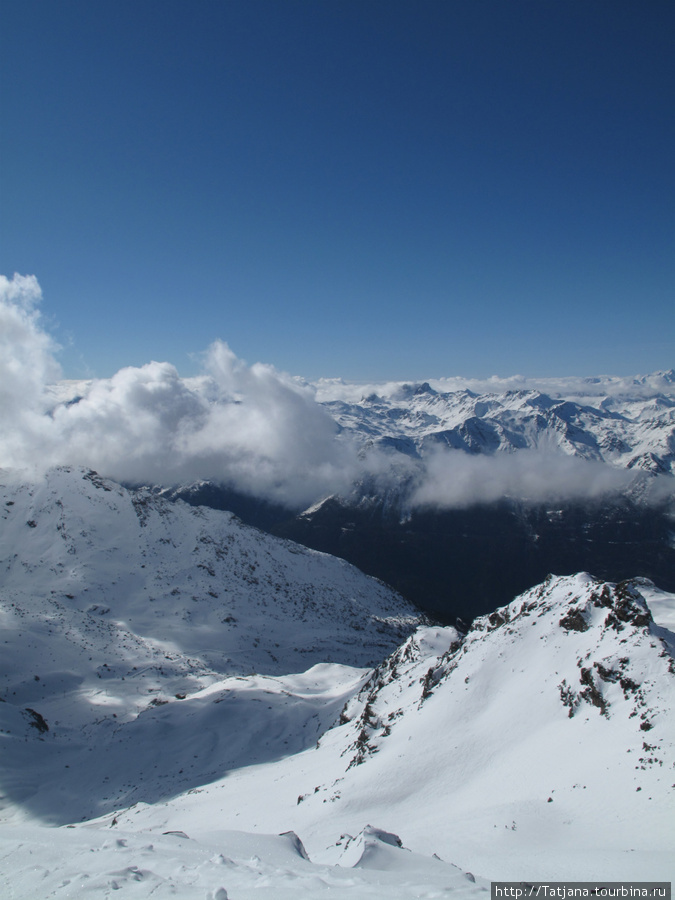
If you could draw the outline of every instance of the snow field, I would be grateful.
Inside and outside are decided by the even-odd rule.
[[[9,898],[115,896],[231,900],[253,897],[428,898],[485,894],[488,878],[672,880],[675,845],[675,695],[672,658],[675,599],[643,579],[612,586],[585,574],[549,579],[500,610],[476,621],[468,634],[424,623],[400,597],[342,562],[260,534],[227,514],[167,504],[145,493],[132,493],[82,470],[61,468],[39,484],[5,482],[0,525],[0,895]]]

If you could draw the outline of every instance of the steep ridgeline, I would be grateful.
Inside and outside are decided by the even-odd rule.
[[[635,719],[630,732],[662,744],[669,731],[670,706],[663,701],[674,698],[663,689],[675,687],[672,633],[656,625],[640,589],[653,592],[654,586],[637,579],[616,585],[600,582],[584,574],[568,578],[550,578],[504,607],[476,620],[465,636],[451,628],[421,628],[375,670],[354,699],[341,711],[342,722],[349,722],[352,739],[347,769],[360,764],[379,750],[384,738],[391,736],[398,719],[411,709],[419,710],[434,694],[444,695],[445,686],[456,694],[460,682],[463,706],[484,709],[484,704],[471,703],[473,691],[489,694],[503,706],[510,691],[524,697],[526,684],[543,694],[542,688],[556,681],[557,700],[564,707],[567,718],[588,718],[592,706],[608,721],[614,717]],[[546,665],[537,670],[536,656],[545,656]],[[470,688],[471,680],[479,681],[481,685]],[[657,720],[662,728],[653,733]],[[541,702],[547,706],[550,696]]]
[[[329,815],[347,832],[357,827],[361,814],[402,835],[411,849],[435,851],[489,877],[575,873],[575,877],[612,872],[664,871],[663,861],[674,848],[672,824],[675,811],[675,641],[673,633],[655,624],[644,596],[657,608],[661,597],[671,606],[662,619],[672,621],[675,599],[644,582],[602,583],[586,575],[550,579],[489,616],[478,619],[465,637],[452,628],[421,628],[380,667],[345,706],[335,727],[322,738],[315,765],[307,765],[306,786],[300,793],[298,829]],[[311,780],[320,772],[331,774],[315,784]]]

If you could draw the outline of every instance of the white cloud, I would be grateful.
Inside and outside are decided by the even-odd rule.
[[[613,397],[631,399],[649,398],[660,392],[675,397],[675,369],[641,376],[629,377],[608,376],[588,377],[540,378],[515,375],[506,377],[494,376],[484,379],[459,377],[427,378],[427,383],[438,393],[469,391],[478,394],[501,394],[507,391],[538,391],[554,398],[576,399]],[[318,379],[315,386],[317,400],[321,402],[334,401],[357,402],[362,398],[375,394],[383,398],[393,398],[400,394],[402,388],[419,382],[382,382],[356,383],[346,382],[338,378]]]
[[[540,450],[524,450],[493,455],[470,455],[457,450],[439,450],[428,455],[423,476],[411,499],[412,505],[440,508],[463,508],[475,503],[488,503],[506,498],[535,502],[597,498],[609,493],[625,490],[637,477],[632,471],[612,467],[604,463]]]
[[[84,397],[74,403],[57,403],[50,411],[47,385],[61,374],[53,355],[56,345],[41,327],[36,307],[42,293],[34,276],[0,280],[0,410],[4,424],[0,438],[0,466],[45,468],[57,464],[85,464],[110,477],[133,482],[173,483],[208,478],[230,482],[245,491],[301,506],[337,489],[346,489],[354,474],[357,453],[348,443],[336,441],[337,426],[308,390],[265,364],[245,365],[223,342],[215,342],[204,355],[205,376],[185,382],[170,363],[151,362],[139,368],[124,368],[109,379],[91,381]]]
[[[11,279],[0,275],[0,410],[4,416],[11,413],[19,405],[23,411],[27,406],[40,405],[45,382],[59,377],[59,368],[52,354],[58,347],[40,327],[38,305],[41,299],[41,291],[36,277],[16,275]]]
[[[44,393],[45,384],[58,378],[61,372],[53,354],[58,346],[40,326],[40,314],[37,308],[41,299],[41,289],[35,276],[14,275],[12,279],[0,275],[0,420],[2,424],[2,436],[0,440],[5,458],[9,457],[10,464],[17,460],[21,463],[25,447],[25,436],[30,435],[39,445],[42,432],[48,425],[44,415],[47,403]]]
[[[50,463],[81,463],[122,481],[169,484],[204,479],[222,480],[250,493],[300,506],[346,485],[354,464],[355,452],[335,440],[336,425],[309,394],[294,387],[291,381],[265,365],[246,366],[223,342],[215,342],[204,356],[208,376],[185,383],[171,364],[152,362],[139,368],[123,368],[110,379],[94,381],[85,397],[75,404],[58,406],[52,413],[53,439],[41,452]]]
[[[0,275],[0,467],[45,469],[60,464],[88,466],[111,478],[134,483],[176,484],[202,479],[219,480],[255,495],[300,507],[333,493],[348,494],[356,480],[382,494],[392,487],[412,491],[412,504],[456,507],[508,497],[537,501],[576,497],[594,497],[629,486],[635,474],[614,467],[539,450],[483,457],[439,449],[420,461],[395,452],[359,445],[338,428],[316,397],[361,395],[375,390],[382,395],[400,394],[401,384],[352,386],[329,380],[313,387],[263,364],[246,365],[221,341],[214,342],[203,355],[204,375],[184,380],[169,362],[151,362],[139,368],[123,368],[111,378],[79,384],[83,396],[76,402],[64,402],[62,391],[49,386],[61,376],[54,356],[57,346],[39,323],[40,286],[33,276],[15,276],[10,280]],[[492,389],[504,390],[504,381]]]

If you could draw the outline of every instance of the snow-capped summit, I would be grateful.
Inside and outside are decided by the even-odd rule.
[[[585,575],[549,579],[503,608],[476,620],[465,637],[450,629],[421,629],[387,660],[344,708],[338,726],[321,740],[334,761],[333,778],[307,797],[307,816],[326,796],[341,795],[332,805],[341,822],[365,806],[379,822],[404,835],[413,849],[430,845],[432,835],[439,853],[494,877],[506,871],[514,878],[524,871],[522,855],[546,857],[549,874],[567,855],[574,859],[592,849],[597,859],[611,856],[622,871],[629,872],[631,855],[666,853],[673,849],[671,825],[675,804],[672,769],[675,762],[675,640],[672,633],[654,622],[646,599],[663,597],[648,581],[606,584]]]
[[[675,401],[669,376],[666,372],[653,390],[624,395],[575,392],[569,396],[550,394],[534,387],[517,390],[475,392],[466,388],[449,391],[434,389],[429,383],[401,385],[395,390],[371,394],[359,400],[325,400],[324,404],[343,430],[360,440],[392,447],[392,441],[409,441],[396,445],[401,451],[416,456],[437,446],[478,454],[543,449],[624,468],[640,468],[657,473],[675,474]]]

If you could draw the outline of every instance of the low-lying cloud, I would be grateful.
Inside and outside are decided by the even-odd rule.
[[[596,497],[628,488],[635,475],[625,470],[560,454],[531,450],[475,457],[456,450],[436,449],[421,460],[363,444],[342,431],[318,401],[315,389],[264,364],[244,364],[223,341],[215,341],[203,356],[203,375],[185,380],[167,361],[122,369],[112,377],[83,384],[82,396],[65,403],[53,386],[61,377],[55,355],[59,349],[40,322],[41,287],[33,276],[16,276],[11,280],[0,275],[0,467],[42,470],[55,465],[83,465],[124,483],[173,485],[203,479],[220,481],[239,490],[299,509],[334,493],[348,495],[356,482],[366,483],[379,492],[405,485],[409,505],[445,508],[492,502],[506,497],[535,502]]]
[[[428,378],[427,382],[435,391],[442,393],[468,391],[478,394],[498,395],[508,391],[539,391],[553,398],[560,398],[586,400],[613,398],[636,400],[650,398],[659,392],[672,393],[675,382],[675,369],[635,377],[605,376],[593,378],[573,376],[561,378],[528,377],[520,375],[505,377],[494,376],[482,379],[461,377]],[[334,401],[355,402],[372,394],[387,399],[400,395],[401,391],[410,388],[410,382],[395,381],[353,384],[338,378],[322,378],[316,383],[317,397],[321,402]]]
[[[598,498],[610,493],[626,490],[635,480],[635,473],[628,470],[615,468],[601,462],[586,460],[558,453],[535,450],[525,450],[488,456],[470,455],[457,450],[439,450],[427,457],[422,483],[413,491],[411,502],[413,506],[441,508],[462,508],[477,503],[489,503],[504,499],[510,499],[535,503]]]

